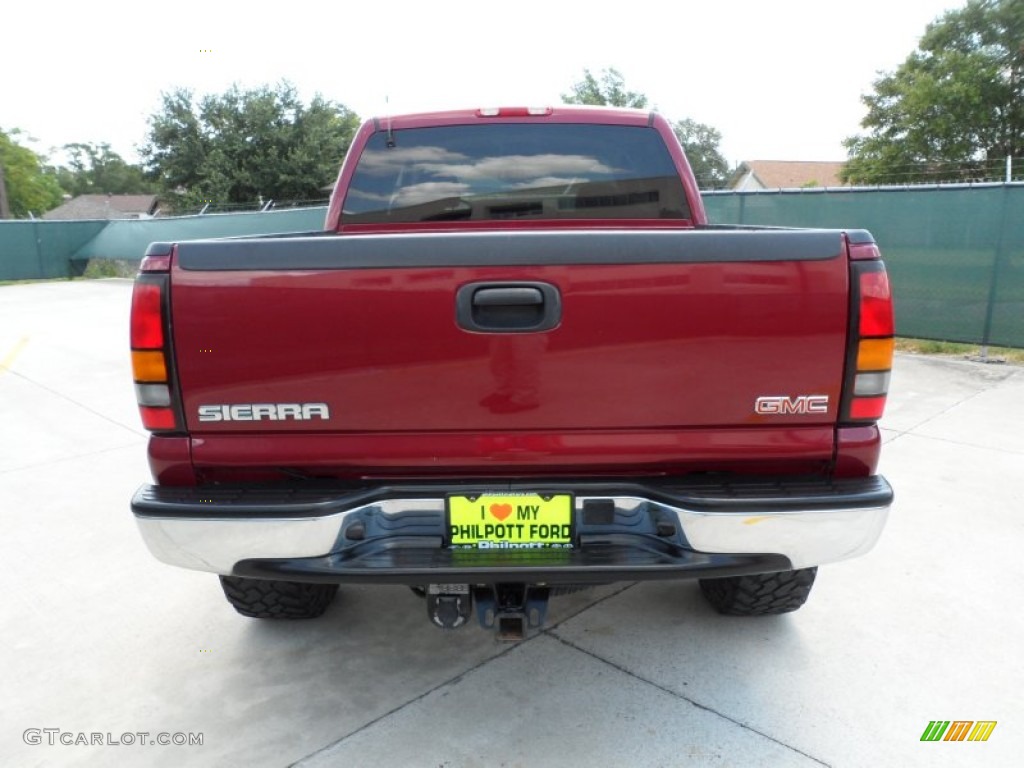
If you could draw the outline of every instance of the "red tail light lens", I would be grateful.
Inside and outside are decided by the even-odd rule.
[[[162,287],[160,283],[136,281],[133,291],[131,319],[131,344],[134,349],[160,349],[164,345],[162,302]]]
[[[870,249],[860,246],[856,259],[851,259],[851,276],[852,306],[846,376],[844,383],[843,419],[848,423],[874,423],[883,416],[891,374],[894,345],[894,315],[890,286],[883,262],[878,257],[877,248],[872,244]]]
[[[860,336],[865,337],[881,337],[892,336],[894,332],[893,304],[886,271],[872,271],[860,273]]]
[[[168,252],[155,259],[148,255],[133,290],[130,320],[130,335],[133,376],[140,415],[145,429],[156,432],[177,431],[180,427],[180,405],[172,381],[170,343],[165,306],[170,275],[160,271],[159,266],[169,269],[171,256]]]
[[[140,406],[140,413],[144,427],[148,430],[153,431],[172,431],[176,429],[176,420],[174,412],[171,408],[161,407],[148,407]]]
[[[882,417],[884,411],[886,400],[886,396],[878,396],[876,397],[854,397],[851,403],[850,414],[852,419],[863,420],[876,421]]]

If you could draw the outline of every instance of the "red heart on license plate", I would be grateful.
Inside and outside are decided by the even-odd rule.
[[[513,509],[511,504],[495,504],[490,504],[490,512],[494,517],[500,521],[504,520],[512,513]]]

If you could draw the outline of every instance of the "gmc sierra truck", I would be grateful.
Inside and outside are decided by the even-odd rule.
[[[688,162],[666,119],[655,112],[560,107],[483,109],[371,119],[360,128],[342,165],[322,233],[151,244],[135,284],[130,324],[133,372],[154,482],[135,493],[131,507],[147,546],[163,562],[218,574],[227,599],[243,616],[302,619],[321,615],[342,583],[405,584],[424,597],[429,620],[446,629],[478,622],[513,640],[542,625],[550,596],[592,584],[694,578],[715,610],[732,615],[779,614],[802,606],[820,565],[860,555],[873,547],[886,521],[893,490],[876,471],[893,348],[893,310],[886,270],[868,231],[710,226]]]

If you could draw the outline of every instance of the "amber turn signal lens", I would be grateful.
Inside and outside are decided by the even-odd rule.
[[[857,371],[882,371],[891,370],[894,350],[894,338],[885,338],[883,339],[863,339],[859,341],[857,360]]]
[[[134,380],[138,382],[153,383],[168,382],[167,371],[163,352],[159,350],[132,350],[132,364]]]

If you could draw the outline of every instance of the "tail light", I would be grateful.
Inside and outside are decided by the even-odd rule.
[[[150,248],[140,267],[133,291],[130,321],[130,338],[133,376],[137,400],[144,428],[156,432],[179,432],[183,426],[182,412],[173,379],[168,306],[169,274],[171,257],[170,246],[163,244],[153,244]]]
[[[872,423],[881,418],[885,406],[890,380],[894,348],[894,319],[892,298],[887,274],[878,249],[873,243],[859,243],[850,245],[851,265],[851,310],[848,351],[841,420],[846,423]]]

